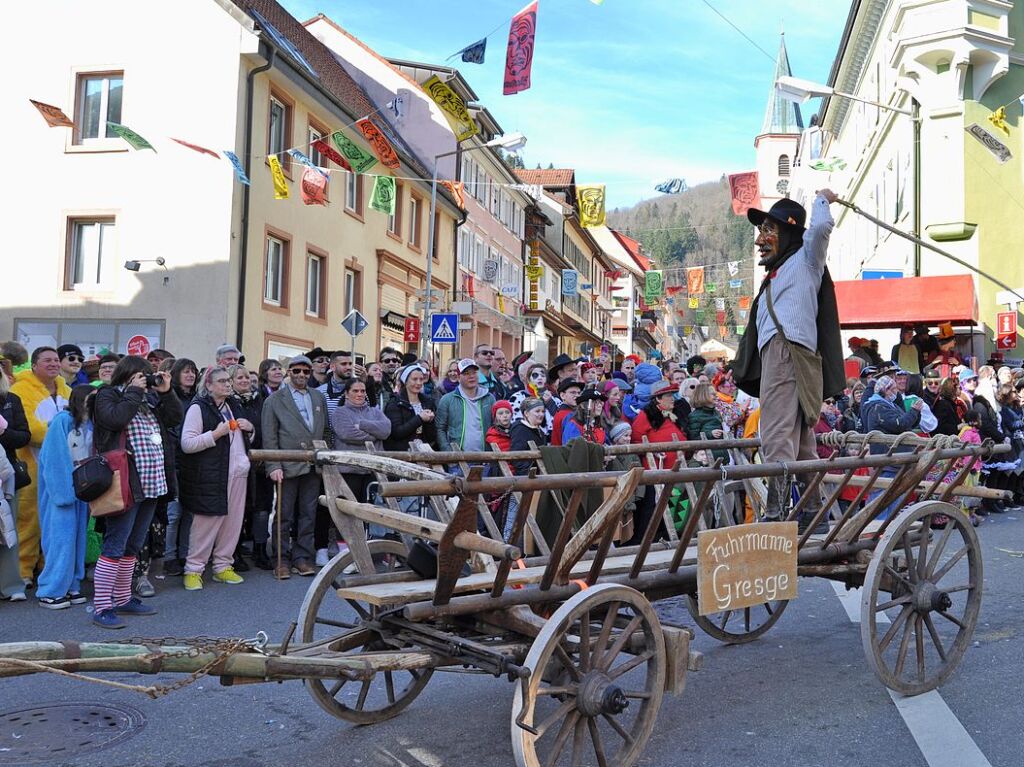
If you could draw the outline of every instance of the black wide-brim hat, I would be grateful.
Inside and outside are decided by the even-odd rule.
[[[806,212],[802,205],[788,198],[783,198],[775,203],[767,212],[752,208],[748,209],[747,214],[748,220],[755,226],[760,226],[766,218],[770,218],[781,226],[796,230],[801,232],[805,231]]]
[[[548,378],[550,382],[556,379],[558,370],[568,365],[576,364],[579,360],[574,359],[563,353],[558,355],[551,364],[548,369]]]

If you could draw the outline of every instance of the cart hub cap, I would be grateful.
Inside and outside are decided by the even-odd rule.
[[[628,701],[620,687],[611,682],[605,673],[594,671],[586,675],[580,684],[577,702],[577,706],[581,713],[589,717],[593,717],[603,714],[619,715],[628,707]]]
[[[913,606],[918,613],[923,614],[934,611],[947,611],[952,605],[952,601],[947,593],[929,582],[922,582],[915,588],[913,596]]]

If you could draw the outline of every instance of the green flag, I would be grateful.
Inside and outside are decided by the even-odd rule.
[[[371,197],[370,206],[373,209],[389,215],[395,215],[396,199],[396,183],[394,177],[381,175],[375,178],[374,184]]]
[[[156,151],[150,143],[133,130],[123,125],[107,121],[107,128],[112,131],[127,142],[136,150],[149,149],[155,152]]]
[[[811,169],[818,171],[825,171],[832,172],[836,170],[842,170],[847,167],[847,163],[839,158],[833,158],[827,161],[821,159],[813,161],[810,165]]]
[[[646,271],[645,277],[644,296],[644,302],[649,306],[659,303],[664,293],[664,288],[663,273],[658,270]]]
[[[371,153],[364,150],[349,138],[342,131],[338,130],[331,134],[332,140],[340,153],[350,164],[354,173],[359,174],[364,173],[377,163],[377,158]]]

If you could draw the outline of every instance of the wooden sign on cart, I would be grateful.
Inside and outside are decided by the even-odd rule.
[[[797,595],[797,571],[798,527],[796,522],[770,522],[731,526],[698,532],[698,592],[699,614],[704,615],[745,608],[773,601],[794,599]]]

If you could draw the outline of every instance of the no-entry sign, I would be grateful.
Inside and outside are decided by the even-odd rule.
[[[147,356],[151,350],[151,345],[147,337],[142,335],[135,335],[130,338],[127,343],[127,354],[130,356]]]

